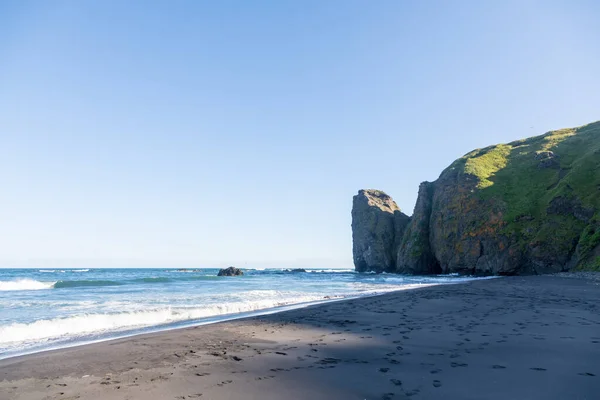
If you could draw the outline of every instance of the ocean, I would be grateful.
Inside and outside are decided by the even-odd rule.
[[[245,270],[244,277],[217,277],[218,269],[177,270],[173,269],[83,269],[0,269],[0,359],[47,350],[67,347],[137,334],[216,322],[246,316],[275,312],[322,302],[380,294],[392,291],[416,288],[428,285],[457,283],[480,278],[449,276],[403,276],[388,274],[359,274],[352,270],[314,269],[298,272],[282,269]]]

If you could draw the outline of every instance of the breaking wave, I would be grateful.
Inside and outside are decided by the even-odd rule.
[[[97,313],[50,319],[40,320],[30,323],[14,323],[0,328],[0,344],[23,342],[59,340],[63,338],[71,339],[88,335],[97,335],[109,333],[120,332],[146,327],[157,326],[223,315],[243,313],[308,302],[323,301],[323,296],[314,295],[283,299],[266,299],[262,300],[233,302],[209,305],[204,307],[182,308],[160,308],[148,310],[114,313]]]
[[[0,281],[0,291],[8,291],[31,290],[36,290],[51,289],[56,282],[42,282],[30,279],[21,279],[13,281]]]

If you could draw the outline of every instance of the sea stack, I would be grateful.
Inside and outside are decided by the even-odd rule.
[[[354,263],[357,271],[362,272],[372,271],[377,272],[395,272],[396,266],[397,248],[404,229],[409,221],[409,217],[402,213],[390,196],[379,190],[368,189],[359,191],[353,199],[352,218],[353,252]]]

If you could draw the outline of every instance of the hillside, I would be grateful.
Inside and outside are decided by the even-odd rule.
[[[360,224],[361,212],[353,210],[353,227],[355,264],[361,263],[360,270],[369,270],[421,274],[425,273],[526,274],[547,273],[575,269],[600,270],[600,121],[580,127],[554,131],[531,138],[475,150],[458,159],[445,170],[435,182],[421,184],[413,216],[402,220],[402,226],[391,226],[388,233],[378,232],[375,236],[365,233],[365,226]],[[386,265],[366,265],[360,248],[369,248],[374,253],[376,237],[386,237],[387,253],[396,254],[395,261]],[[355,204],[362,203],[356,197],[371,196],[375,191],[366,190],[355,196]],[[370,246],[364,247],[362,237],[370,237]],[[377,260],[377,255],[371,254],[371,260]]]

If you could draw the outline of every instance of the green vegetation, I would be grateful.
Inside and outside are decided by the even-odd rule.
[[[588,225],[583,232],[579,241],[579,246],[580,250],[583,254],[587,254],[600,244],[600,229],[596,229],[593,225]]]
[[[511,150],[510,145],[499,145],[479,151],[477,151],[477,154],[471,157],[467,157],[464,167],[464,172],[475,176],[479,178],[478,188],[482,189],[493,185],[493,182],[488,179],[493,176],[496,172],[506,167]]]
[[[467,174],[477,179],[477,196],[501,207],[504,222],[501,233],[516,238],[525,247],[532,243],[547,243],[551,246],[565,250],[568,254],[574,252],[574,244],[579,240],[578,252],[581,267],[589,269],[600,269],[600,257],[589,260],[591,253],[600,243],[600,205],[600,121],[577,128],[553,131],[540,136],[474,151],[457,160],[449,169],[457,169],[460,174]],[[567,205],[557,211],[549,212],[551,202],[557,198]],[[596,214],[590,222],[572,209],[582,210]]]
[[[600,256],[598,256],[594,258],[589,260],[586,260],[579,264],[576,269],[582,271],[596,271],[600,272]]]

